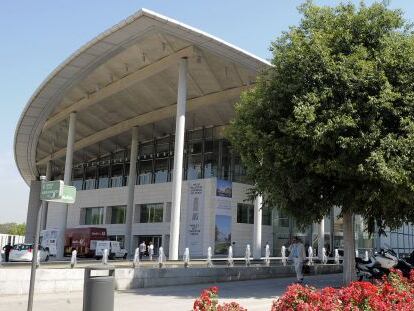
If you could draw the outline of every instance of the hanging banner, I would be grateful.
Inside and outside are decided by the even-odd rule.
[[[186,247],[189,247],[190,253],[192,255],[202,255],[202,224],[204,209],[204,190],[202,181],[190,181],[188,187],[189,187],[188,196],[187,210],[188,214],[187,213]]]
[[[216,205],[215,228],[215,242],[214,253],[224,255],[228,253],[228,248],[231,244],[232,213],[231,201],[232,195],[232,182],[225,180],[221,180],[217,179],[216,196]]]

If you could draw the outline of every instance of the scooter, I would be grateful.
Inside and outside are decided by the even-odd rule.
[[[395,268],[399,263],[398,257],[393,250],[387,249],[389,250],[382,250],[372,256],[369,261],[365,261],[357,256],[355,260],[356,264],[357,277],[361,282],[364,278],[369,279],[380,279],[384,275],[388,274],[391,268]]]

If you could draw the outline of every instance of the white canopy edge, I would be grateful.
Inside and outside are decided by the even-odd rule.
[[[191,42],[196,46],[207,49],[211,52],[233,60],[257,71],[271,65],[268,61],[256,56],[212,35],[172,19],[146,9],[142,9],[99,35],[84,45],[69,57],[52,72],[47,77],[30,98],[23,111],[17,124],[14,140],[14,154],[17,167],[22,177],[28,184],[37,177],[39,173],[36,167],[36,150],[40,134],[47,119],[60,102],[63,95],[69,88],[104,61],[120,51],[126,44],[155,27],[159,28]]]

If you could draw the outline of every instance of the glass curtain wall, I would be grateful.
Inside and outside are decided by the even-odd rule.
[[[209,127],[187,131],[184,150],[184,180],[188,180],[217,177],[221,179],[245,183],[249,183],[245,175],[246,173],[240,161],[240,157],[234,154],[228,141],[222,138],[218,127]],[[128,184],[130,150],[124,148],[109,155],[99,157],[94,161],[75,163],[73,170],[73,185],[79,190],[85,190],[124,186]],[[172,181],[172,172],[174,160],[174,135],[169,135],[140,143],[137,161],[137,178],[136,183],[141,185],[168,182]],[[54,180],[59,179],[61,169],[55,167]]]

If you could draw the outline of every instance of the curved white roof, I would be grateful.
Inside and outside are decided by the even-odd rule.
[[[53,127],[64,119],[59,119],[73,105],[75,111],[79,102],[87,100],[94,91],[80,85],[91,79],[91,75],[101,72],[104,65],[111,60],[130,48],[134,43],[151,34],[156,34],[160,39],[165,50],[166,41],[170,54],[179,53],[186,47],[190,46],[200,51],[201,55],[207,54],[216,59],[220,58],[238,68],[228,69],[226,64],[226,76],[230,69],[237,73],[239,81],[239,86],[247,85],[252,82],[246,76],[257,74],[261,68],[270,66],[269,62],[209,34],[169,18],[148,10],[143,9],[98,36],[86,44],[74,53],[51,73],[38,88],[28,102],[23,111],[16,128],[14,146],[15,160],[20,173],[24,180],[28,183],[39,175],[39,165],[43,163],[46,158],[54,159],[54,152],[60,155],[64,153],[64,146],[49,148],[51,135],[59,136],[59,127],[52,132]],[[237,85],[225,85],[218,89],[208,89],[206,79],[203,75],[205,70],[198,70],[194,64],[193,81],[194,86],[201,95],[217,94],[223,90],[228,90]],[[113,123],[104,124],[98,129],[84,127],[84,135],[79,131],[79,139],[90,138],[95,131],[102,130],[106,126],[120,125]],[[73,99],[76,95],[75,88],[85,90],[84,98]],[[116,76],[122,81],[123,75],[110,74],[110,83],[115,82]],[[148,66],[146,58],[147,52],[141,52],[144,64],[138,70]],[[101,86],[96,86],[96,92],[107,87],[100,82]],[[165,80],[168,75],[164,72],[159,78]],[[147,107],[155,111],[161,107]],[[214,78],[214,71],[219,69],[210,68]],[[224,84],[217,78],[217,84]],[[152,84],[161,83],[154,80]],[[81,142],[79,146],[86,146]],[[159,59],[153,61],[160,63]],[[54,122],[49,121],[52,117]]]

